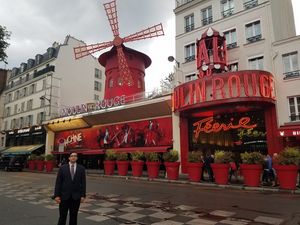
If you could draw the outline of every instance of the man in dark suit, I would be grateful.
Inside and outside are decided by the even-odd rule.
[[[78,212],[80,205],[80,203],[84,201],[86,194],[86,183],[85,168],[82,166],[76,163],[78,157],[76,153],[71,153],[69,157],[69,163],[62,165],[59,170],[57,176],[56,180],[54,197],[55,201],[59,204],[59,218],[58,225],[65,225],[66,223],[68,211],[69,211],[69,225],[77,225],[77,218]]]

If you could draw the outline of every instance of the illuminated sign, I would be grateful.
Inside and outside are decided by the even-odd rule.
[[[242,128],[249,129],[257,127],[257,124],[249,124],[251,120],[250,117],[241,117],[236,125],[234,122],[234,118],[231,118],[229,123],[227,124],[214,121],[213,117],[208,117],[193,123],[194,128],[195,127],[194,131],[195,135],[195,138],[198,138],[200,133],[201,132],[210,133],[214,132],[215,133],[222,131],[227,131],[231,129],[237,129]]]
[[[206,77],[185,83],[179,86],[174,89],[173,98],[173,110],[175,111],[184,108],[188,108],[196,104],[213,102],[219,100],[231,99],[236,98],[266,98],[271,101],[275,101],[274,79],[271,73],[264,71],[239,71],[235,72],[229,72],[220,74],[216,74]]]
[[[114,107],[122,105],[126,104],[125,103],[125,95],[121,95],[123,96],[117,96],[111,99],[106,99],[99,101],[98,101],[95,103],[90,103],[73,106],[62,109],[61,116],[61,117],[74,115],[102,109]]]
[[[239,139],[243,139],[243,137],[251,138],[252,137],[256,138],[259,137],[264,137],[266,136],[266,132],[262,132],[262,131],[255,130],[252,128],[250,129],[239,129],[238,132]]]

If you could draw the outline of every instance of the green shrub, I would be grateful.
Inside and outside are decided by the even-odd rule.
[[[292,147],[286,147],[284,150],[279,153],[278,152],[278,157],[277,159],[279,164],[282,165],[299,165],[300,159],[300,153],[298,148]]]
[[[202,162],[202,152],[200,151],[190,151],[188,154],[188,162],[195,163]]]
[[[54,161],[55,158],[53,154],[48,154],[45,156],[45,160],[48,161]]]
[[[145,156],[143,152],[140,152],[139,151],[130,153],[131,155],[132,161],[140,161],[144,160]]]
[[[37,156],[35,154],[31,154],[28,158],[27,160],[29,161],[33,161],[37,159]]]
[[[246,153],[241,153],[241,158],[243,163],[246,164],[259,164],[263,165],[264,163],[264,156],[259,152],[244,152]]]
[[[159,154],[156,152],[147,152],[149,153],[145,153],[145,157],[148,162],[157,162],[161,161],[159,159]]]
[[[45,160],[45,155],[44,154],[36,156],[36,160],[43,161]]]
[[[105,156],[105,160],[112,161],[116,160],[116,152],[112,150],[106,150]]]
[[[123,152],[120,152],[116,154],[116,160],[119,161],[128,161],[128,154]]]
[[[233,153],[231,152],[220,150],[216,150],[214,154],[214,161],[215,163],[224,164],[229,163],[233,161]]]
[[[169,150],[171,151],[165,152],[163,154],[163,158],[165,162],[174,162],[178,161],[179,157],[178,151],[174,150]]]

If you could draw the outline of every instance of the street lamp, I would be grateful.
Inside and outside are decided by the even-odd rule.
[[[45,100],[49,101],[49,104],[51,100],[45,96],[44,95],[40,97],[40,100]]]
[[[171,62],[175,61],[178,68],[180,68],[180,64],[173,56],[169,56],[168,59],[169,62]]]

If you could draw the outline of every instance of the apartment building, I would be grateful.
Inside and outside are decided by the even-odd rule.
[[[299,65],[300,37],[296,36],[292,4],[290,0],[176,0],[176,7],[174,11],[176,19],[176,60],[180,63],[180,67],[177,69],[175,82],[180,85],[198,79],[199,72],[197,66],[197,44],[203,35],[210,27],[219,32],[221,36],[225,36],[226,40],[227,53],[226,57],[227,63],[227,71],[262,70],[270,72],[274,76],[276,99],[275,103],[276,107],[275,123],[278,128],[273,137],[277,135],[282,145],[296,145],[300,146],[300,119],[299,115],[300,107],[300,93],[299,89],[300,81]],[[180,140],[180,131],[174,132],[175,147],[181,148],[182,144]],[[180,113],[177,113],[178,118],[173,119],[173,122],[179,122]]]
[[[55,42],[44,53],[38,54],[24,62],[18,67],[13,68],[10,75],[7,79],[5,90],[2,92],[5,98],[4,103],[4,109],[3,124],[1,128],[2,132],[6,132],[6,147],[13,146],[43,144],[45,143],[46,132],[42,125],[43,122],[54,118],[60,117],[64,108],[87,103],[91,103],[103,98],[105,79],[103,74],[104,68],[100,65],[95,57],[89,56],[81,60],[75,60],[73,48],[85,44],[73,37],[68,35],[62,44]]]

